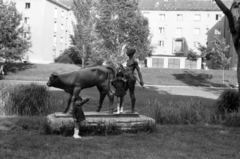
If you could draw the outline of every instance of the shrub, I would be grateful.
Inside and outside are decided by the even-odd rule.
[[[238,91],[234,89],[227,89],[229,90],[224,90],[222,94],[221,94],[216,102],[215,106],[217,115],[225,115],[223,114],[228,113],[237,112],[239,108],[239,100]]]
[[[43,115],[47,114],[51,112],[59,110],[64,108],[58,106],[64,105],[63,104],[63,99],[58,99],[52,95],[51,94],[48,90],[46,86],[40,85],[33,83],[29,84],[24,84],[14,85],[6,84],[2,84],[3,86],[0,92],[0,114],[5,115]]]
[[[71,47],[65,50],[64,51],[63,53],[59,55],[60,56],[56,58],[55,61],[57,63],[62,63],[77,64],[82,64],[81,57],[80,58],[79,53],[75,47]]]
[[[190,101],[186,103],[182,102],[180,102],[176,105],[172,105],[170,102],[168,106],[164,106],[157,100],[149,106],[153,108],[154,117],[157,123],[162,124],[188,124],[207,123],[211,123],[213,118],[214,118],[214,114],[209,111],[209,109],[202,104],[201,101]]]
[[[32,83],[26,85],[20,84],[22,85],[16,85],[10,89],[9,94],[9,98],[7,102],[7,106],[5,110],[5,113],[9,115],[37,115],[41,114],[47,110],[49,105],[49,100],[50,94],[46,87],[44,86]]]
[[[0,89],[1,87],[0,92],[0,115],[5,115],[6,113],[5,114],[5,110],[7,107],[7,103],[9,95],[10,90],[13,88],[13,85],[4,83],[0,83]]]

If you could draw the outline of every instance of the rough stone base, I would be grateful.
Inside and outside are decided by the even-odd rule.
[[[125,112],[122,114],[108,114],[108,112],[85,112],[86,120],[83,124],[82,126],[89,127],[100,126],[98,125],[105,126],[115,126],[124,131],[131,130],[138,130],[143,129],[147,127],[152,126],[155,124],[155,120],[149,117],[136,113],[132,114],[132,113]],[[74,122],[72,116],[69,114],[58,113],[54,113],[47,116],[47,122],[52,131],[59,131],[63,128],[73,128],[74,126]]]

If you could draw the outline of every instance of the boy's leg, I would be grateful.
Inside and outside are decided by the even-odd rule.
[[[120,99],[120,113],[123,113],[123,108],[124,100],[124,96],[121,96]]]
[[[79,124],[81,123],[78,122],[73,123],[75,124],[74,133],[73,137],[79,139],[82,137],[80,136],[79,135]]]
[[[120,104],[119,101],[120,103],[119,98],[121,97],[117,97],[117,114],[121,113],[120,112]]]

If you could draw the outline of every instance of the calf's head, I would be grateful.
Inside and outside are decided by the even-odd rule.
[[[58,85],[60,81],[59,80],[58,74],[54,73],[52,73],[49,78],[48,82],[47,83],[48,88],[49,87],[53,86],[54,87]]]

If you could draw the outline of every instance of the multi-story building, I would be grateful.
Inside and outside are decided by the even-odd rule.
[[[172,68],[179,68],[183,69],[185,68],[202,69],[202,62],[200,57],[195,63],[185,59],[190,49],[198,52],[197,48],[199,43],[206,46],[210,47],[215,35],[216,36],[224,37],[228,42],[230,38],[230,34],[227,28],[227,22],[225,17],[223,13],[216,4],[214,0],[140,0],[140,8],[144,16],[148,18],[149,22],[150,31],[152,36],[152,45],[155,46],[151,56],[147,58],[147,67]],[[232,4],[232,0],[222,0],[228,7]],[[212,62],[208,61],[207,64],[209,68],[212,68]]]
[[[72,23],[73,17],[73,13],[71,12],[69,7],[67,7],[57,0],[10,0],[16,3],[16,7],[18,11],[22,14],[23,19],[24,31],[25,29],[24,37],[28,38],[29,36],[32,43],[32,47],[30,49],[27,53],[25,60],[26,61],[34,63],[49,63],[53,62],[55,57],[59,56],[65,49],[69,47],[70,43],[70,34],[73,34]]]

